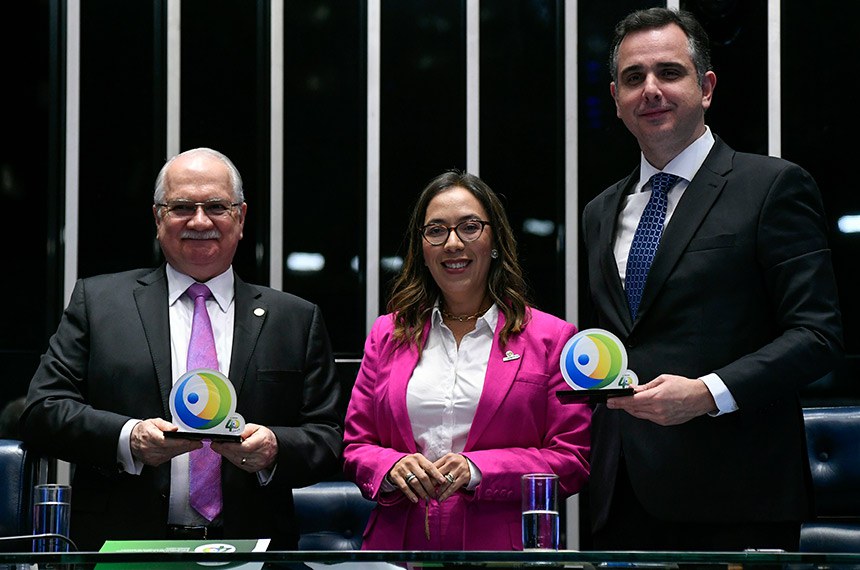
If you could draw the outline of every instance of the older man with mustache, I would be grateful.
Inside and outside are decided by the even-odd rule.
[[[337,471],[342,447],[341,408],[330,344],[319,307],[286,293],[245,283],[232,270],[232,261],[242,235],[247,210],[239,172],[226,156],[209,148],[185,151],[166,162],[156,180],[153,210],[158,239],[167,262],[163,266],[79,280],[59,327],[31,383],[22,423],[26,441],[44,453],[75,463],[71,535],[81,549],[98,549],[106,539],[165,539],[271,538],[272,549],[296,548],[298,535],[293,515],[291,488],[311,484]],[[247,420],[239,442],[211,442],[165,436],[176,430],[168,400],[173,383],[188,370],[199,367],[198,331],[206,331],[208,366],[227,374],[236,391],[238,413]]]

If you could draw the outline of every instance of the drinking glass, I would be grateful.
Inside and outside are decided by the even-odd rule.
[[[534,473],[522,475],[522,534],[524,550],[559,550],[559,519],[557,481],[558,477],[553,474]]]
[[[70,528],[71,486],[60,484],[41,484],[34,486],[33,534],[57,534],[68,538]],[[58,538],[43,538],[34,540],[33,547],[34,552],[64,552],[69,550],[68,542]]]

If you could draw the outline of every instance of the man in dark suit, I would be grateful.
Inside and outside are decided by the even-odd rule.
[[[800,522],[809,512],[809,477],[798,389],[828,373],[841,351],[841,324],[822,203],[815,181],[803,169],[784,160],[735,152],[711,133],[704,120],[717,79],[710,67],[707,34],[689,13],[655,8],[632,13],[617,26],[611,61],[611,91],[620,118],[637,139],[642,153],[638,169],[607,189],[585,207],[583,225],[596,325],[615,333],[626,344],[630,366],[641,383],[630,396],[612,398],[594,410],[591,485],[593,545],[595,549],[734,550],[749,548],[797,549]],[[678,176],[666,179],[667,192],[652,189],[650,178],[660,171]],[[660,247],[648,251],[649,236]]]
[[[271,549],[296,548],[298,534],[293,514],[291,488],[309,485],[339,470],[342,447],[342,410],[329,339],[320,311],[315,305],[286,293],[242,282],[231,266],[246,216],[241,177],[229,158],[211,149],[193,149],[168,160],[157,178],[153,210],[158,238],[167,262],[164,266],[84,279],[77,283],[59,327],[31,383],[22,423],[25,440],[41,451],[74,464],[71,534],[80,549],[97,550],[106,539],[165,539],[272,538]],[[212,442],[221,473],[207,488],[221,490],[212,511],[201,511],[190,499],[196,476],[188,457],[204,446],[200,441],[164,437],[164,432],[175,431],[167,398],[175,380],[185,372],[191,330],[203,312],[209,315],[219,370],[227,372],[237,394],[237,411],[247,422],[240,442]],[[196,282],[206,284],[212,295],[197,314],[186,290]]]

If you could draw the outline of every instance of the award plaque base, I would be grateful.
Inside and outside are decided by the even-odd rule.
[[[222,442],[241,442],[242,440],[241,435],[231,434],[219,434],[195,432],[171,431],[167,432],[163,432],[165,438],[173,438],[199,440],[208,440]]]
[[[556,391],[556,398],[563,404],[570,404],[587,402],[592,403],[604,403],[608,398],[631,395],[635,392],[633,388],[614,388],[612,389],[594,389],[572,390],[560,390]]]

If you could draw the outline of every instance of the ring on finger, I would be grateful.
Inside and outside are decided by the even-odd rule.
[[[444,475],[444,476],[447,481],[452,484],[455,482],[455,477],[450,473],[448,473]]]
[[[408,472],[404,480],[404,482],[408,485],[410,484],[412,480],[416,479],[417,477],[414,473]]]

